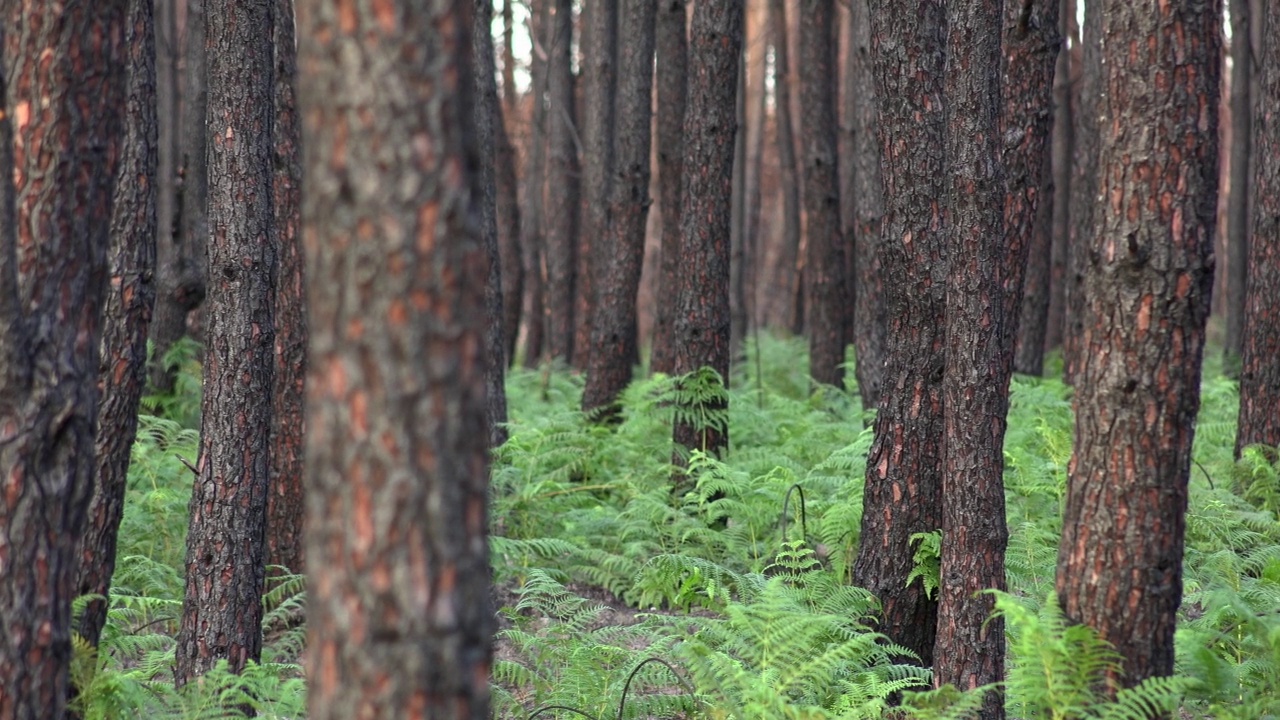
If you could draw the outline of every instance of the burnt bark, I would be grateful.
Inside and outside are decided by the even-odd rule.
[[[785,0],[770,0],[770,15],[774,52],[775,127],[782,195],[783,235],[774,284],[779,310],[777,315],[794,335],[802,333],[803,312],[800,299],[803,293],[800,277],[801,198],[798,162],[796,157],[791,98],[791,76],[787,35],[787,16]]]
[[[572,359],[575,334],[576,285],[578,260],[579,168],[575,122],[574,77],[570,66],[573,34],[572,0],[546,0],[553,10],[547,30],[547,63],[549,104],[547,112],[547,201],[545,247],[546,277],[545,297],[549,318],[547,334],[549,358],[569,363]]]
[[[1258,91],[1254,98],[1253,145],[1258,151],[1254,159],[1253,185],[1255,192],[1249,253],[1240,385],[1240,409],[1235,451],[1237,455],[1244,447],[1255,444],[1280,447],[1280,377],[1280,309],[1275,301],[1276,288],[1280,288],[1280,5],[1269,3],[1262,14],[1254,16],[1254,23],[1265,31],[1258,75]]]
[[[210,284],[204,320],[206,337],[198,476],[192,491],[186,562],[186,588],[176,649],[175,680],[180,685],[192,681],[225,658],[234,673],[260,658],[267,494],[269,489],[273,381],[275,374],[275,300],[277,256],[273,190],[275,146],[274,121],[273,2],[243,0],[207,0],[205,22],[208,57],[209,212],[208,265]]]
[[[123,513],[128,470],[137,427],[139,402],[145,387],[148,328],[155,298],[154,274],[156,257],[158,136],[155,29],[152,0],[130,0],[123,38],[127,49],[126,113],[110,223],[111,240],[108,258],[108,284],[105,293],[100,346],[98,428],[95,444],[94,488],[80,553],[74,596],[100,595],[104,598],[89,601],[77,623],[76,633],[96,647],[106,621],[111,580],[115,566],[118,532]]]
[[[945,38],[943,3],[938,0],[870,0],[871,42],[877,97],[898,99],[880,103],[878,119],[886,214],[881,225],[881,269],[888,322],[884,381],[867,468],[860,547],[853,571],[854,582],[878,595],[884,608],[880,630],[917,654],[925,665],[933,665],[937,602],[928,598],[920,582],[906,583],[913,565],[909,536],[941,528],[940,494],[944,428],[942,382],[944,377],[947,267],[945,239],[940,216],[944,184],[942,92]]]
[[[1201,363],[1213,276],[1212,242],[1218,191],[1217,103],[1219,98],[1221,2],[1104,0],[1095,9],[1094,25],[1104,38],[1100,68],[1098,205],[1089,246],[1075,401],[1076,426],[1058,564],[1057,591],[1067,619],[1093,626],[1122,656],[1124,687],[1173,671],[1175,614],[1180,603],[1188,473],[1199,398]]]
[[[519,331],[524,291],[524,272],[521,243],[522,234],[516,150],[505,127],[505,118],[500,104],[494,123],[495,151],[495,192],[497,225],[503,301],[503,332],[504,361],[509,364],[514,362]]]
[[[1081,69],[1079,79],[1078,111],[1074,116],[1073,142],[1074,148],[1069,215],[1070,234],[1067,244],[1067,263],[1065,284],[1065,313],[1063,341],[1064,381],[1073,385],[1081,362],[1081,344],[1084,332],[1084,285],[1091,243],[1090,236],[1094,231],[1098,189],[1099,123],[1099,95],[1102,89],[1101,70],[1102,31],[1099,4],[1092,6],[1086,4],[1084,25],[1081,29]]]
[[[809,339],[810,375],[814,382],[843,389],[844,375],[846,293],[844,239],[841,232],[839,209],[839,178],[837,165],[836,68],[838,26],[834,0],[803,0],[800,6],[800,68],[801,138],[804,156],[803,197],[806,216],[806,311]]]
[[[488,720],[492,614],[490,606],[486,500],[488,476],[485,424],[485,286],[489,263],[478,221],[481,159],[473,128],[473,0],[415,0],[384,6],[375,0],[357,0],[353,17],[328,0],[300,1],[301,93],[307,135],[304,218],[312,324],[307,443],[308,663],[309,704],[313,720],[358,718],[461,718]]]
[[[1020,373],[1035,376],[1043,376],[1052,288],[1053,217],[1056,209],[1052,167],[1053,141],[1052,130],[1044,149],[1044,158],[1042,162],[1039,195],[1027,250],[1021,302],[1014,346],[1014,371]]]
[[[547,113],[545,99],[548,78],[546,57],[548,50],[542,36],[550,22],[550,0],[531,0],[531,33],[535,46],[531,69],[532,94],[531,135],[527,152],[529,159],[522,183],[524,208],[522,214],[520,250],[524,281],[522,312],[525,328],[524,366],[528,368],[536,367],[543,357],[547,327],[545,284],[545,246],[544,221],[547,144]]]
[[[1248,0],[1229,0],[1229,8],[1232,40],[1230,49],[1231,65],[1230,86],[1231,144],[1229,150],[1229,174],[1226,210],[1226,271],[1226,331],[1224,355],[1224,371],[1235,378],[1239,373],[1244,340],[1250,228],[1249,207],[1250,182],[1252,178],[1250,165],[1252,136],[1251,76],[1253,59],[1249,40],[1251,19]]]
[[[675,345],[673,327],[680,273],[681,237],[681,222],[680,209],[682,186],[683,150],[683,128],[687,98],[688,51],[684,0],[660,0],[656,23],[656,104],[660,111],[657,120],[659,199],[661,214],[661,244],[655,331],[650,365],[653,372],[671,373],[674,367]]]
[[[0,556],[5,562],[0,578],[0,717],[16,720],[61,718],[67,700],[77,556],[93,491],[100,349],[113,209],[113,192],[123,136],[127,97],[125,68],[129,67],[125,36],[127,1],[111,0],[73,5],[11,1],[0,4],[0,95],[4,103],[0,119],[0,438]]]
[[[680,376],[709,366],[727,383],[730,359],[730,334],[729,301],[731,198],[735,138],[738,131],[735,108],[743,33],[743,0],[703,0],[695,6],[689,42],[688,102],[683,132],[684,170],[681,204],[681,232],[680,275],[673,332],[675,351],[673,372]],[[700,428],[678,420],[672,431],[676,445],[717,455],[728,443],[728,434],[715,427]]]
[[[1044,344],[1045,353],[1062,345],[1066,310],[1065,286],[1067,279],[1068,245],[1070,241],[1070,210],[1074,189],[1072,185],[1072,161],[1074,150],[1074,130],[1075,124],[1072,99],[1073,58],[1068,46],[1073,34],[1075,7],[1074,0],[1060,0],[1059,26],[1062,38],[1055,71],[1053,91],[1054,105],[1051,139],[1053,197],[1052,202],[1049,297]]]

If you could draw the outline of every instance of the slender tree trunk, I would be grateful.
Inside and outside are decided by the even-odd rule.
[[[745,289],[745,267],[747,167],[746,147],[748,131],[746,105],[748,93],[746,51],[746,0],[743,0],[744,49],[738,60],[738,82],[735,103],[735,122],[738,129],[734,142],[733,164],[730,207],[730,367],[742,362],[745,356],[743,346],[747,325],[747,311]]]
[[[1086,4],[1084,25],[1081,34],[1082,60],[1079,84],[1079,101],[1073,137],[1075,150],[1072,174],[1072,190],[1070,200],[1070,237],[1068,243],[1068,263],[1065,287],[1066,306],[1063,342],[1064,380],[1073,385],[1082,359],[1080,355],[1084,332],[1084,284],[1088,261],[1089,236],[1094,230],[1098,179],[1099,132],[1098,107],[1101,84],[1101,45],[1100,0],[1096,0],[1093,6]]]
[[[275,291],[277,275],[277,238],[273,192],[275,146],[274,123],[273,3],[238,0],[208,0],[205,22],[209,62],[209,137],[209,211],[208,275],[211,279],[205,326],[205,353],[199,471],[190,502],[191,517],[187,540],[186,587],[176,652],[175,679],[180,686],[197,678],[225,658],[234,673],[260,658],[267,497],[269,493],[273,382],[275,374]]]
[[[517,112],[518,95],[515,80],[515,70],[516,64],[514,50],[514,37],[515,25],[513,8],[518,0],[504,0],[502,4],[503,36],[502,48],[503,56],[502,76],[503,80],[502,105],[502,114],[506,117],[515,119]]]
[[[657,6],[652,0],[621,0],[618,21],[618,33],[628,41],[619,48],[615,151],[616,174],[612,182],[607,229],[600,247],[607,248],[607,263],[602,262],[598,300],[593,319],[587,380],[582,402],[584,411],[602,409],[607,416],[616,412],[616,401],[631,379],[633,358],[636,353],[636,308],[644,250],[649,198],[653,71]]]
[[[1073,204],[1072,169],[1075,124],[1072,100],[1073,61],[1068,42],[1073,36],[1075,0],[1061,0],[1059,22],[1062,38],[1055,71],[1053,91],[1054,103],[1054,115],[1051,138],[1052,148],[1053,197],[1052,204],[1052,234],[1050,260],[1049,305],[1044,348],[1046,352],[1063,345],[1066,304],[1065,286],[1068,279],[1067,261],[1071,227],[1070,210]]]
[[[947,3],[943,146],[947,184],[942,204],[946,229],[949,272],[946,294],[946,363],[943,393],[945,416],[941,567],[934,667],[934,685],[952,684],[964,690],[1003,681],[1005,646],[1003,619],[991,616],[995,600],[985,589],[1005,589],[1004,553],[1008,543],[1003,484],[1003,447],[1013,350],[1009,326],[1016,323],[1016,303],[1006,301],[1007,292],[1016,295],[1027,246],[1025,234],[1015,240],[1003,225],[1014,215],[1032,214],[1015,201],[1012,213],[1001,154],[1016,168],[1043,158],[1044,127],[1026,132],[1028,148],[1003,148],[1001,127],[1023,126],[1009,115],[1001,97],[1002,34],[1005,42],[1006,86],[1014,95],[1025,89],[1023,73],[1042,65],[1041,75],[1052,73],[1053,59],[1043,42],[1030,41],[1016,11],[1002,29],[1003,0]],[[979,717],[983,720],[1004,720],[1002,692],[987,692]],[[1048,80],[1031,106],[1048,119]],[[1049,32],[1054,33],[1054,5],[1043,6]],[[1027,171],[1021,179],[1031,178],[1032,206],[1039,175]],[[1047,62],[1033,56],[1036,50],[1048,56]],[[1013,223],[1029,224],[1030,218],[1017,217]],[[1018,60],[1031,64],[1026,68],[1012,67]]]
[[[492,617],[487,537],[487,440],[485,432],[485,284],[490,263],[478,225],[481,156],[474,135],[472,48],[474,0],[416,0],[383,6],[376,0],[357,0],[352,22],[329,0],[299,2],[302,55],[301,95],[308,140],[304,216],[312,326],[307,452],[308,686],[312,720],[417,718],[488,720]],[[380,148],[430,148],[430,152],[381,152]]]
[[[881,265],[888,322],[883,391],[867,466],[860,548],[853,574],[855,583],[875,593],[883,605],[881,628],[890,638],[914,651],[925,665],[932,665],[938,605],[926,595],[920,582],[906,583],[913,566],[909,536],[941,528],[940,502],[944,427],[942,385],[946,355],[944,344],[947,265],[945,239],[938,210],[944,196],[942,87],[945,39],[944,9],[941,0],[870,0],[871,44],[878,98],[897,98],[880,104],[879,121],[886,216],[881,226]]]
[[[675,345],[673,332],[677,293],[680,280],[681,230],[680,208],[682,184],[683,128],[687,98],[687,82],[688,54],[684,0],[660,0],[656,28],[656,104],[660,110],[657,120],[659,199],[661,211],[661,248],[655,333],[650,364],[653,372],[671,373],[674,367]]]
[[[1254,162],[1253,186],[1255,190],[1252,233],[1249,249],[1244,338],[1240,379],[1240,408],[1235,453],[1252,444],[1262,444],[1276,449],[1280,444],[1280,371],[1280,309],[1275,300],[1280,283],[1280,5],[1269,2],[1263,14],[1253,16],[1253,23],[1265,31],[1260,55],[1258,91],[1254,98],[1253,146],[1258,150]]]
[[[1014,371],[1034,376],[1043,376],[1051,297],[1052,265],[1053,217],[1056,209],[1052,162],[1054,138],[1051,131],[1044,148],[1037,202],[1026,259],[1025,273],[1022,289],[1022,297],[1014,347]]]
[[[179,75],[178,30],[176,0],[154,0],[154,18],[156,53],[158,140],[156,258],[173,256],[178,214],[178,199],[181,186],[178,169],[181,146],[181,125]]]
[[[747,86],[745,127],[739,130],[745,134],[745,157],[746,161],[744,197],[745,204],[743,224],[744,242],[742,252],[742,280],[744,300],[744,337],[759,329],[759,263],[761,255],[761,209],[764,146],[767,103],[765,80],[767,72],[769,27],[767,3],[762,0],[747,0],[744,50]]]
[[[709,366],[727,383],[730,362],[729,239],[734,146],[737,130],[735,107],[743,32],[743,0],[703,0],[695,6],[690,37],[688,105],[683,133],[684,169],[681,208],[681,268],[673,335],[675,343],[674,374],[683,375]],[[677,420],[672,434],[676,445],[717,454],[728,444],[727,428],[698,427]],[[724,411],[723,403],[710,402],[709,411]]]
[[[1175,625],[1182,592],[1182,567],[1189,464],[1199,399],[1201,363],[1213,276],[1212,245],[1218,190],[1218,137],[1215,107],[1219,96],[1221,3],[1198,0],[1101,0],[1092,23],[1104,38],[1100,67],[1098,196],[1105,199],[1095,214],[1085,287],[1084,317],[1075,398],[1076,427],[1057,576],[1058,596],[1067,619],[1093,626],[1122,656],[1124,687],[1173,671]]]
[[[147,338],[155,296],[153,277],[156,255],[157,158],[158,135],[155,32],[152,0],[130,0],[123,36],[127,53],[127,107],[110,224],[111,239],[100,351],[98,428],[95,451],[95,483],[84,536],[80,544],[80,561],[74,596],[101,595],[105,599],[88,602],[75,630],[83,639],[96,646],[106,621],[111,580],[115,566],[118,532],[123,513],[127,477],[137,426],[138,405],[145,386]]]
[[[495,198],[503,300],[504,361],[509,364],[514,361],[519,330],[524,290],[524,273],[521,242],[522,234],[516,151],[506,129],[502,106],[498,105],[494,126],[495,142]]]
[[[0,119],[0,429],[0,559],[0,717],[10,720],[61,719],[68,694],[68,670],[72,655],[71,610],[78,566],[77,555],[93,493],[100,352],[115,178],[123,141],[128,57],[125,39],[127,1],[111,0],[75,5],[9,0],[0,6],[0,95],[4,103]]]
[[[548,0],[553,8],[552,21],[548,23],[547,66],[549,92],[546,239],[546,302],[549,313],[548,348],[551,359],[570,362],[573,356],[577,271],[579,194],[577,136],[575,125],[574,78],[571,67],[571,56],[573,36],[572,0]]]
[[[769,0],[774,52],[774,76],[776,139],[780,170],[780,183],[783,196],[783,236],[774,284],[779,310],[777,314],[795,336],[801,333],[801,309],[797,306],[797,298],[801,295],[799,261],[801,224],[800,219],[800,184],[791,113],[791,97],[786,8],[785,0]]]
[[[1226,330],[1224,368],[1229,376],[1238,376],[1244,339],[1249,247],[1249,198],[1252,175],[1250,166],[1252,133],[1251,73],[1250,10],[1248,0],[1229,0],[1231,28],[1231,52],[1232,68],[1230,78],[1231,133],[1227,206],[1227,235]]]
[[[840,226],[836,126],[836,67],[838,27],[834,0],[803,0],[800,7],[801,134],[804,157],[804,203],[807,220],[806,304],[809,334],[810,373],[814,382],[844,388],[845,313],[848,309],[845,297],[845,248]]]
[[[536,367],[543,358],[547,325],[545,287],[545,241],[543,215],[545,204],[544,188],[546,177],[547,130],[547,114],[545,100],[547,84],[547,45],[543,41],[546,28],[550,25],[550,0],[531,0],[531,33],[535,46],[531,69],[532,91],[532,131],[528,149],[529,160],[523,183],[525,209],[522,213],[521,236],[521,255],[525,281],[522,308],[525,326],[525,344],[524,365],[528,368]]]

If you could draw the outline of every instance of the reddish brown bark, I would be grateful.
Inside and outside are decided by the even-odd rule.
[[[1175,615],[1180,603],[1188,474],[1199,396],[1201,363],[1213,270],[1212,241],[1218,190],[1217,115],[1221,3],[1196,0],[1105,0],[1089,11],[1101,13],[1094,25],[1104,36],[1100,68],[1098,205],[1089,246],[1075,403],[1076,426],[1057,576],[1058,597],[1068,619],[1094,627],[1123,657],[1123,685],[1173,672]]]
[[[683,128],[687,98],[687,20],[683,0],[660,0],[656,25],[656,104],[660,111],[657,120],[659,199],[661,214],[661,246],[655,331],[650,364],[653,372],[671,373],[674,366],[675,345],[673,327],[680,273],[681,240],[680,235],[681,222],[680,211],[683,158]]]

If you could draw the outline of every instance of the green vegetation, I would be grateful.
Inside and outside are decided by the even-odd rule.
[[[511,440],[497,452],[492,489],[492,549],[501,625],[494,669],[495,707],[499,717],[673,718],[877,718],[900,695],[910,718],[961,718],[978,703],[977,694],[928,690],[930,676],[903,650],[870,630],[877,601],[848,582],[858,541],[865,456],[870,443],[869,417],[848,394],[809,392],[800,342],[765,339],[756,375],[755,349],[729,391],[731,451],[724,462],[696,452],[689,460],[687,480],[673,493],[670,424],[676,408],[696,402],[698,393],[662,377],[636,382],[623,397],[621,422],[608,428],[589,423],[577,409],[582,379],[569,373],[514,370],[509,380]],[[1056,379],[1015,378],[1005,450],[1009,522],[1008,591],[996,599],[1010,635],[1006,703],[1013,718],[1150,718],[1177,707],[1185,716],[1246,720],[1280,716],[1280,467],[1260,449],[1232,461],[1237,397],[1235,385],[1207,367],[1187,522],[1186,585],[1178,643],[1179,677],[1148,682],[1108,703],[1098,691],[1115,658],[1087,628],[1067,626],[1051,597],[1073,429],[1069,389]],[[77,647],[76,678],[87,690],[77,703],[86,718],[238,718],[244,705],[264,717],[302,717],[305,692],[297,664],[303,634],[289,622],[305,599],[300,576],[287,577],[269,593],[265,661],[241,678],[218,672],[179,692],[171,685],[172,641],[181,602],[186,506],[193,474],[179,458],[196,459],[197,368],[188,354],[175,397],[148,399],[143,418],[132,469],[109,624],[99,654]],[[917,545],[915,582],[937,587],[937,535],[923,535]]]

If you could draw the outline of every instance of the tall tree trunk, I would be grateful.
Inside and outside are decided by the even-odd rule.
[[[1080,357],[1084,331],[1084,284],[1088,261],[1089,236],[1094,230],[1098,179],[1099,133],[1099,96],[1102,89],[1100,0],[1091,6],[1086,3],[1084,24],[1081,33],[1082,58],[1079,85],[1078,113],[1073,116],[1076,122],[1073,132],[1074,149],[1070,203],[1070,235],[1067,252],[1068,261],[1065,288],[1066,305],[1063,342],[1064,380],[1072,385],[1083,358]]]
[[[847,89],[854,105],[850,120],[853,136],[851,159],[854,166],[851,193],[853,197],[852,233],[847,235],[853,243],[855,274],[850,279],[854,287],[854,337],[857,381],[863,408],[877,409],[882,395],[886,353],[886,301],[880,255],[881,225],[884,204],[877,119],[878,106],[870,45],[870,20],[866,0],[853,0],[850,4],[850,44]]]
[[[1226,330],[1224,368],[1229,376],[1239,376],[1244,334],[1249,248],[1249,198],[1252,175],[1250,166],[1252,133],[1251,72],[1252,61],[1249,4],[1248,0],[1228,0],[1232,38],[1230,52],[1232,67],[1230,79],[1231,136],[1227,206],[1227,235]]]
[[[1180,603],[1189,463],[1199,399],[1201,363],[1213,276],[1212,245],[1218,190],[1217,112],[1220,73],[1221,3],[1198,0],[1104,0],[1088,7],[1103,38],[1098,110],[1099,144],[1099,204],[1092,229],[1075,400],[1076,427],[1058,565],[1057,590],[1066,617],[1095,628],[1121,654],[1124,687],[1173,671],[1175,616]]]
[[[745,115],[746,126],[739,131],[745,134],[744,213],[743,225],[742,278],[744,301],[744,337],[759,327],[759,262],[761,255],[761,203],[763,178],[767,100],[766,83],[769,27],[767,3],[762,0],[747,0],[746,25],[744,32],[744,48],[747,88]]]
[[[171,242],[165,237],[158,246],[157,267],[158,291],[151,331],[153,354],[150,383],[158,392],[172,391],[174,374],[164,363],[164,357],[173,344],[186,335],[188,314],[204,302],[207,286],[207,239],[209,231],[208,210],[208,94],[209,82],[206,34],[206,6],[211,0],[187,0],[185,92],[182,115],[182,176],[179,221],[181,236]]]
[[[572,0],[547,0],[554,9],[547,33],[549,106],[547,118],[548,140],[546,237],[546,302],[549,313],[548,346],[550,358],[568,363],[572,360],[575,334],[575,314],[578,246],[579,168],[576,146],[574,87],[571,59],[573,35]]]
[[[157,225],[156,229],[157,261],[161,255],[171,256],[173,252],[178,218],[178,201],[181,184],[179,180],[179,162],[181,150],[181,125],[179,75],[179,35],[177,17],[177,0],[154,0],[154,19],[156,54],[158,136],[157,169]]]
[[[620,53],[618,46],[618,0],[594,0],[582,4],[582,54],[583,128],[582,186],[578,240],[578,264],[575,291],[573,366],[586,370],[593,350],[590,346],[593,330],[592,315],[597,303],[597,294],[605,289],[596,287],[596,281],[602,277],[611,250],[602,248],[600,241],[609,231],[609,210],[612,200],[610,188],[615,176],[615,97],[617,93],[617,74],[615,53]]]
[[[485,382],[487,427],[490,448],[497,448],[506,441],[508,416],[505,388],[504,323],[504,302],[496,207],[496,135],[502,131],[496,76],[495,52],[492,34],[492,0],[474,0],[475,6],[472,45],[474,49],[474,106],[476,139],[479,155],[479,183],[481,194],[476,198],[481,220],[481,235],[488,261],[488,277],[485,287],[485,300],[487,319],[485,334]]]
[[[1275,448],[1280,446],[1280,376],[1280,309],[1275,301],[1276,289],[1280,287],[1280,4],[1268,3],[1264,14],[1253,15],[1253,23],[1266,32],[1259,57],[1258,91],[1254,98],[1253,144],[1258,152],[1254,160],[1254,198],[1252,234],[1250,238],[1243,352],[1240,379],[1240,409],[1235,451],[1238,455],[1245,446],[1259,443]]]
[[[743,33],[743,0],[703,0],[695,6],[689,44],[688,103],[683,133],[684,169],[681,208],[681,269],[673,331],[675,347],[674,374],[683,375],[709,366],[727,383],[730,359],[729,242],[734,145],[737,132],[735,108]],[[672,432],[676,445],[717,454],[728,444],[727,428],[695,427],[687,421],[677,421]],[[710,411],[724,411],[721,401],[708,402]]]
[[[620,47],[617,72],[617,131],[615,141],[615,176],[612,183],[606,231],[602,239],[601,275],[591,337],[587,381],[582,400],[583,411],[603,410],[605,415],[614,415],[617,399],[631,379],[632,364],[636,351],[636,308],[644,250],[649,197],[653,73],[657,5],[651,0],[622,0],[617,31],[628,41]]]
[[[1014,371],[1034,376],[1043,376],[1052,287],[1053,218],[1056,210],[1052,162],[1054,139],[1051,131],[1044,148],[1035,214],[1030,231],[1031,236],[1027,251],[1020,309],[1014,345]]]
[[[100,351],[98,428],[95,451],[95,484],[84,535],[80,543],[80,561],[74,596],[101,595],[105,599],[89,601],[75,629],[82,638],[96,646],[106,621],[111,580],[115,566],[118,531],[122,517],[132,447],[136,434],[139,401],[145,387],[147,338],[155,296],[153,277],[156,255],[157,165],[158,136],[155,32],[152,0],[130,0],[123,38],[127,52],[127,107],[110,224],[111,239]]]
[[[544,222],[547,140],[547,113],[545,99],[548,79],[547,46],[544,41],[546,29],[550,26],[550,0],[531,0],[530,33],[535,45],[531,67],[532,97],[532,130],[527,151],[529,159],[523,180],[524,204],[521,228],[521,253],[524,281],[522,310],[525,326],[524,366],[528,368],[536,367],[543,357],[546,343],[545,243]]]
[[[502,76],[503,80],[502,103],[502,114],[506,117],[514,119],[517,113],[518,95],[515,80],[515,70],[516,64],[514,50],[514,44],[515,24],[513,6],[520,0],[504,0],[502,4],[503,36],[502,48],[503,56]]]
[[[741,363],[745,356],[743,351],[747,325],[747,310],[745,288],[745,267],[747,167],[747,117],[746,104],[748,93],[746,51],[746,0],[743,0],[743,51],[738,60],[737,94],[735,100],[735,122],[738,129],[734,142],[734,148],[730,206],[730,367]]]
[[[655,331],[650,364],[653,372],[671,373],[674,367],[675,345],[673,329],[677,295],[681,272],[681,221],[680,210],[682,183],[683,128],[687,98],[687,82],[688,54],[686,29],[687,21],[684,0],[660,0],[656,29],[656,106],[661,109],[657,119],[659,198],[661,213],[661,246]]]
[[[1075,11],[1075,0],[1060,0],[1059,26],[1062,38],[1056,66],[1053,89],[1054,105],[1051,140],[1052,146],[1053,199],[1052,204],[1052,234],[1050,260],[1049,305],[1044,348],[1046,352],[1062,345],[1066,315],[1066,299],[1065,286],[1068,280],[1067,267],[1071,228],[1070,212],[1073,203],[1072,168],[1075,123],[1072,100],[1073,53],[1069,51],[1069,42],[1075,42],[1073,34]]]
[[[308,140],[304,216],[312,326],[307,450],[308,684],[311,719],[408,718],[488,720],[492,614],[487,537],[487,440],[485,432],[485,289],[489,261],[475,218],[481,196],[479,147],[470,130],[474,122],[472,56],[473,0],[416,0],[383,6],[376,0],[357,0],[350,17],[329,0],[305,0],[299,4],[302,57],[301,93]]]
[[[123,140],[128,59],[125,37],[127,1],[107,0],[79,5],[10,0],[0,5],[0,95],[4,103],[0,119],[0,429],[0,556],[5,564],[0,576],[0,717],[15,720],[61,719],[68,694],[68,670],[72,655],[71,608],[78,566],[77,556],[93,491],[100,351],[116,170]]]
[[[292,573],[303,573],[303,479],[305,378],[307,369],[307,329],[304,260],[300,238],[301,168],[300,129],[296,103],[297,60],[293,0],[274,0],[273,54],[274,60],[274,146],[273,199],[276,237],[278,241],[278,280],[275,292],[275,375],[272,392],[271,444],[270,453],[271,477],[267,506],[266,565],[285,567]]]
[[[519,330],[524,290],[524,272],[521,243],[522,233],[516,151],[506,129],[502,106],[498,105],[494,126],[495,142],[495,192],[497,225],[503,300],[504,361],[509,364],[514,361]]]
[[[1027,246],[1025,234],[1016,239],[1004,226],[1006,221],[1027,226],[1031,218],[1013,217],[1031,213],[1017,201],[1033,206],[1039,176],[1022,168],[1043,158],[1044,128],[1028,129],[1020,111],[1012,118],[1001,97],[1002,35],[1005,42],[1003,57],[1010,60],[1004,79],[1012,95],[1022,93],[1032,69],[1043,75],[1052,72],[1053,58],[1037,58],[1055,45],[1029,39],[1030,24],[1013,2],[1002,32],[1003,0],[947,3],[945,22],[947,37],[943,91],[945,99],[943,145],[947,183],[942,201],[949,268],[946,292],[946,364],[942,390],[945,412],[941,566],[936,639],[933,656],[934,685],[952,684],[966,691],[1003,680],[1005,645],[1002,617],[991,617],[995,599],[983,590],[1005,588],[1004,553],[1008,543],[1003,484],[1003,448],[1013,350],[1010,325],[1016,323],[1016,303],[1007,302],[1006,293],[1017,294]],[[1012,202],[1000,158],[1001,154],[1031,183],[1029,203],[1021,197]],[[983,720],[1004,720],[1002,693],[987,692],[979,717]],[[1048,80],[1037,101],[1034,92],[1026,115],[1048,117]],[[1001,126],[1023,129],[1025,147],[1003,148]],[[1048,32],[1055,33],[1052,2],[1046,7]],[[1028,67],[1012,67],[1019,60]]]
[[[776,141],[780,168],[780,185],[782,194],[783,236],[774,284],[779,310],[777,315],[796,336],[802,332],[801,308],[797,307],[797,301],[801,294],[799,262],[801,225],[800,184],[792,120],[791,81],[787,35],[787,16],[785,0],[769,0],[774,52],[774,76]]]
[[[806,302],[809,336],[810,374],[814,382],[844,388],[845,315],[848,307],[845,296],[845,248],[840,226],[836,126],[836,67],[838,27],[834,0],[803,0],[800,7],[800,64],[801,140],[804,156],[804,204],[807,221]]]
[[[260,658],[267,494],[269,489],[273,382],[275,371],[275,291],[277,271],[277,236],[274,219],[274,121],[273,4],[240,0],[208,0],[205,23],[208,54],[209,149],[209,210],[208,275],[211,280],[207,307],[199,475],[192,492],[186,562],[186,588],[176,650],[175,679],[179,685],[192,681],[225,658],[234,673]]]
[[[910,535],[937,530],[941,525],[940,502],[944,427],[942,385],[946,357],[945,346],[947,255],[939,211],[944,196],[942,86],[945,40],[944,10],[940,0],[870,0],[871,43],[878,98],[896,98],[895,102],[881,102],[878,114],[886,214],[881,225],[881,269],[888,322],[883,391],[867,466],[860,547],[853,574],[855,583],[875,593],[883,605],[881,631],[917,654],[925,665],[932,665],[938,604],[927,596],[920,582],[907,583],[913,564]]]

